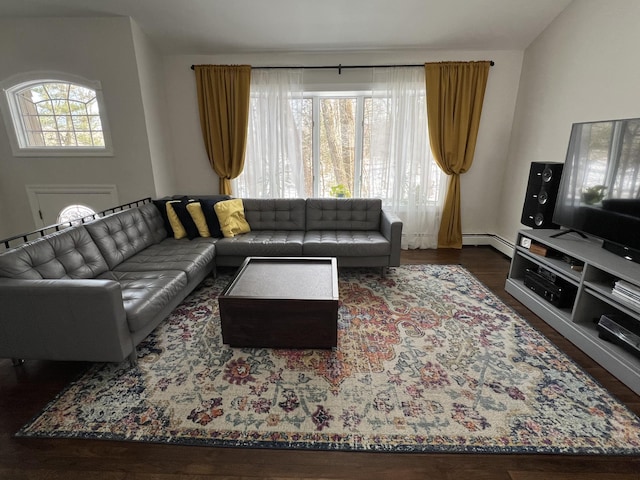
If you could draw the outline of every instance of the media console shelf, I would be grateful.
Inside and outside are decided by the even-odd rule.
[[[552,238],[559,230],[534,230],[520,230],[518,236],[505,289],[513,296],[633,390],[640,395],[640,358],[621,347],[598,336],[597,323],[602,315],[615,315],[624,314],[635,319],[640,325],[640,306],[613,294],[614,283],[621,280],[640,290],[640,264],[628,261],[601,248],[602,242],[592,238],[584,239],[575,232]],[[562,283],[570,293],[569,299],[563,304],[550,301],[524,285],[526,270],[538,271],[539,267],[543,269],[542,273]]]

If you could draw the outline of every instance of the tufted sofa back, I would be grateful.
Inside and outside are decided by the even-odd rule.
[[[150,230],[153,239],[153,243],[158,243],[167,237],[167,232],[165,228],[163,219],[157,207],[152,203],[148,203],[139,207],[140,212]]]
[[[374,230],[379,230],[382,207],[381,199],[308,198],[306,202],[306,230],[357,230],[361,231]]]
[[[243,199],[245,217],[252,230],[275,230],[304,231],[305,227],[305,200],[301,198],[294,199]]]
[[[159,241],[157,233],[155,235],[145,220],[140,208],[134,208],[107,216],[86,224],[85,226],[105,259],[110,270],[111,269],[147,247]]]
[[[47,235],[0,254],[0,277],[4,277],[30,280],[45,279],[84,279],[93,278],[109,269],[106,261],[84,226],[80,225]]]
[[[164,239],[167,235],[161,215],[153,203],[148,203],[138,207],[118,212],[82,225],[73,226],[31,241],[0,254],[0,277],[23,279],[83,279],[94,278],[119,264],[150,245],[157,243]]]

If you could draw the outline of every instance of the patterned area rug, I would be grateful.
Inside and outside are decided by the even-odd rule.
[[[565,454],[638,454],[640,447],[640,419],[602,388],[461,266],[424,265],[395,268],[385,279],[372,270],[345,269],[340,271],[339,347],[333,351],[304,350],[232,349],[222,343],[217,298],[231,275],[206,280],[142,345],[138,367],[131,368],[126,364],[96,364],[16,434],[25,437],[67,437],[218,446],[400,452],[558,453]]]

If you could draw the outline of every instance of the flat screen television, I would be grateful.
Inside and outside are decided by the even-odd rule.
[[[567,153],[553,216],[553,222],[567,229],[557,235],[572,231],[594,236],[603,240],[603,247],[630,260],[640,263],[640,118],[573,124]]]

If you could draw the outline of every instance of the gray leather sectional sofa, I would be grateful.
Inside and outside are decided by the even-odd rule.
[[[251,232],[230,238],[210,238],[176,239],[169,237],[159,210],[154,203],[147,203],[41,237],[0,253],[0,358],[119,362],[128,358],[135,365],[136,348],[205,277],[215,271],[216,266],[237,266],[248,256],[337,256],[339,266],[389,267],[399,265],[402,223],[397,217],[384,211],[378,199],[244,199],[244,210]]]

